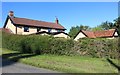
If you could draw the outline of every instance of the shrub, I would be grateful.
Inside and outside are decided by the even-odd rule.
[[[118,44],[118,39],[107,39],[103,38],[91,39],[87,38],[81,39],[77,42],[72,40],[73,39],[56,38],[55,38],[51,36],[32,35],[21,35],[23,36],[19,35],[9,34],[3,33],[2,40],[2,44],[3,46],[1,47],[6,48],[12,50],[20,51],[21,52],[25,53],[42,54],[49,54],[66,55],[75,55],[86,56],[95,57],[104,58],[102,57],[110,58],[114,58],[114,59],[118,58],[119,54],[117,53],[119,53]]]
[[[97,57],[104,58],[102,57],[111,58],[118,58],[118,51],[119,53],[118,44],[118,39],[110,39],[100,38],[92,39],[87,38],[83,39],[80,39],[79,42],[75,43],[77,45],[73,45],[76,46],[72,48],[82,56],[86,56]]]

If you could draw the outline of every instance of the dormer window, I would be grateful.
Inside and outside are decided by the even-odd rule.
[[[24,32],[29,32],[29,27],[24,27]]]

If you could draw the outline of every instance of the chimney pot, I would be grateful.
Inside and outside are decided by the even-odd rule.
[[[9,17],[14,17],[14,12],[13,11],[9,11]]]

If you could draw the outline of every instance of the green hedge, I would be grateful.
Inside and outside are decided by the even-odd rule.
[[[74,44],[73,40],[69,39],[67,40],[63,38],[55,38],[51,36],[47,36],[33,35],[26,35],[20,36],[22,35],[16,35],[3,33],[2,39],[3,43],[2,41],[3,48],[5,48],[13,50],[20,51],[25,53],[29,53],[42,54],[50,54],[65,55],[69,55],[74,54],[70,51]]]
[[[118,39],[117,38],[115,39],[110,39],[100,38],[92,39],[87,38],[83,39],[80,39],[78,43],[77,41],[77,45],[74,45],[73,50],[74,50],[80,54],[80,55],[85,56],[98,57],[102,58],[105,57],[110,58],[114,58],[112,59],[118,58],[119,53],[118,44]]]
[[[84,38],[86,39],[81,39],[77,42],[71,39],[57,38],[55,38],[51,36],[47,36],[33,35],[22,35],[24,36],[19,35],[9,34],[3,33],[2,40],[2,44],[3,48],[5,48],[13,50],[20,51],[26,53],[43,54],[49,54],[66,55],[76,55],[85,56],[98,57],[102,58],[105,57],[110,58],[114,58],[114,59],[118,58],[119,51],[118,46],[118,39],[108,39],[102,38],[92,39]]]

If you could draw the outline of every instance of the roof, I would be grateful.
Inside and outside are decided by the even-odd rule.
[[[65,30],[65,29],[62,25],[55,23],[42,21],[34,20],[25,18],[11,17],[8,16],[8,18],[10,18],[13,23],[14,24],[19,25],[28,26],[41,27],[51,28],[56,29],[60,29]]]
[[[87,31],[81,30],[87,37],[91,38],[95,38],[94,32],[90,31]]]
[[[0,28],[0,31],[7,32],[7,33],[11,33],[11,31],[9,29],[5,28]]]
[[[91,38],[104,37],[110,37],[114,36],[114,34],[116,30],[117,29],[108,29],[110,30],[97,31],[92,32],[94,31],[88,31],[80,30],[80,32],[81,32],[87,37]],[[79,33],[76,35],[77,36]]]
[[[63,32],[55,32],[51,34],[55,35],[60,34],[62,33],[69,36],[67,33]]]
[[[63,32],[52,32],[40,31],[42,32],[33,33],[36,34],[44,34],[45,33],[51,35],[56,35],[62,33],[68,35],[67,33]]]
[[[97,37],[112,37],[114,34],[116,30],[114,29],[108,29],[110,30],[98,31],[94,32],[94,35]]]

